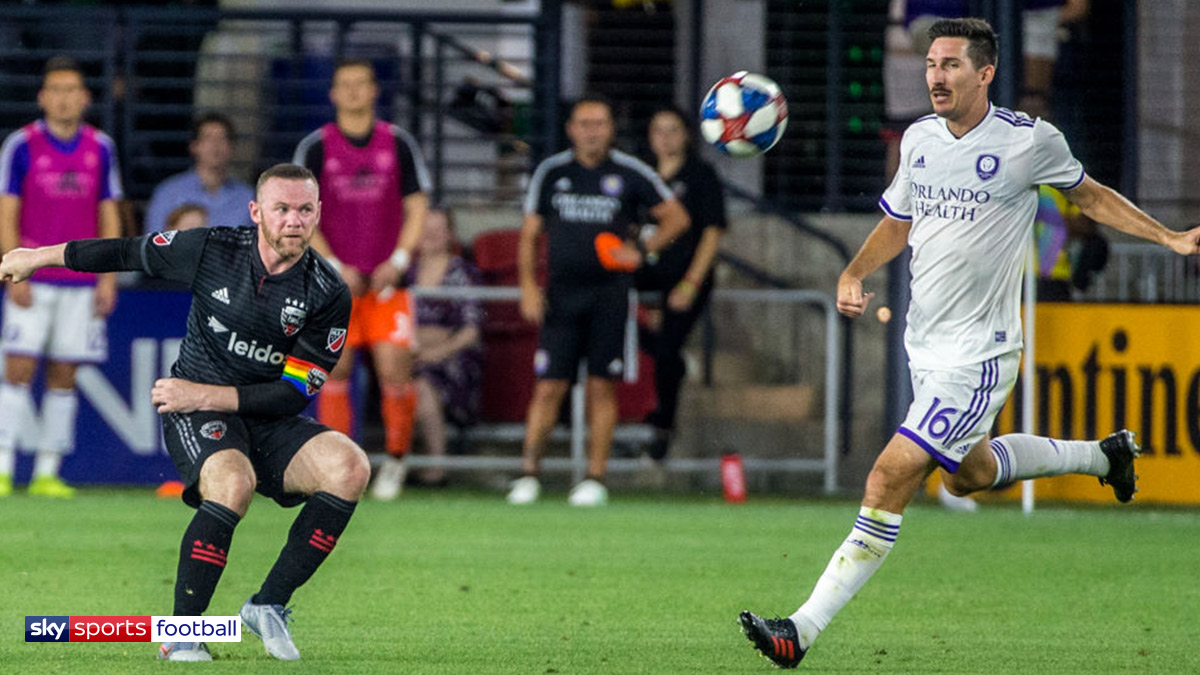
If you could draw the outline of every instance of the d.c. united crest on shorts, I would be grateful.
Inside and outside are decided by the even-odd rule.
[[[227,429],[225,422],[219,420],[215,420],[206,423],[200,427],[200,434],[205,438],[216,441],[220,441],[226,433]]]

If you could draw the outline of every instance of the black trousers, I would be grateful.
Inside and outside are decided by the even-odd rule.
[[[711,299],[713,284],[710,278],[698,290],[692,306],[684,312],[677,312],[667,306],[666,297],[671,289],[664,291],[662,323],[659,331],[654,332],[639,324],[639,347],[654,359],[657,408],[647,416],[646,422],[665,432],[672,432],[675,428],[680,388],[686,373],[686,368],[681,352],[696,322],[706,309]]]

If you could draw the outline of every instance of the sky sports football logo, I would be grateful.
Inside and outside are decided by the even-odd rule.
[[[241,624],[238,616],[70,616],[26,615],[25,620],[25,642],[169,642],[174,641],[241,642]]]

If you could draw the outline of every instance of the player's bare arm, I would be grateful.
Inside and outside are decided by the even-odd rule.
[[[526,320],[540,325],[544,315],[544,300],[542,291],[537,282],[536,274],[537,242],[543,226],[543,218],[535,213],[529,213],[525,215],[520,234],[518,246],[518,275],[521,291],[520,310],[522,315]]]
[[[378,291],[395,285],[407,270],[411,261],[412,254],[416,249],[422,233],[424,220],[429,208],[428,196],[423,192],[415,192],[404,196],[404,222],[397,245],[391,256],[376,267],[371,276],[371,287]]]
[[[333,265],[347,285],[352,296],[357,297],[362,295],[366,289],[366,282],[362,275],[352,266],[345,265],[334,255],[328,242],[318,227],[309,241],[309,246]]]
[[[7,251],[0,262],[0,281],[12,282],[19,285],[10,286],[10,291],[15,293],[15,289],[23,287],[18,283],[28,279],[34,272],[47,267],[60,267],[65,266],[64,255],[66,243],[32,249],[18,248]]]
[[[698,284],[693,280],[698,280],[702,284],[703,280],[707,277],[718,252],[723,233],[720,227],[710,225],[704,228],[700,242],[684,277],[671,291],[668,297],[668,306],[675,311],[682,312],[690,308],[695,299],[698,288]]]
[[[837,295],[837,308],[840,313],[853,318],[863,315],[874,293],[863,293],[862,280],[901,253],[907,245],[911,222],[898,220],[888,216],[884,216],[866,240],[856,255],[839,277]]]
[[[1078,187],[1064,193],[1089,218],[1117,230],[1161,245],[1183,255],[1200,254],[1200,228],[1182,232],[1170,230],[1140,209],[1118,192],[1096,181],[1089,176],[1085,176],[1084,180]]]
[[[19,217],[21,200],[19,196],[5,194],[0,196],[0,256],[19,247]],[[9,296],[17,306],[28,307],[32,304],[31,289],[26,285],[20,286],[10,286],[8,290]]]
[[[178,378],[163,378],[156,381],[151,392],[151,400],[159,413],[189,413],[199,411],[228,412],[237,412],[239,401],[237,389],[232,386],[202,384]]]
[[[98,274],[94,302],[94,309],[97,316],[109,316],[115,308],[117,300],[117,294],[116,275],[112,273]],[[102,238],[117,238],[121,236],[121,222],[118,202],[114,199],[108,199],[101,202],[99,206],[98,226],[98,236]]]
[[[661,202],[649,210],[659,226],[653,235],[646,242],[646,247],[649,252],[659,252],[668,246],[691,226],[691,220],[686,210],[677,199],[670,199]]]

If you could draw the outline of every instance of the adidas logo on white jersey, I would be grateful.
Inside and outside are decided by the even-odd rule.
[[[925,168],[925,159],[923,155],[915,160],[911,168]]]
[[[212,329],[214,333],[221,333],[228,332],[229,329],[214,316],[208,316],[208,326]]]
[[[211,293],[211,297],[229,306],[230,302],[229,293],[227,287],[223,287]]]

